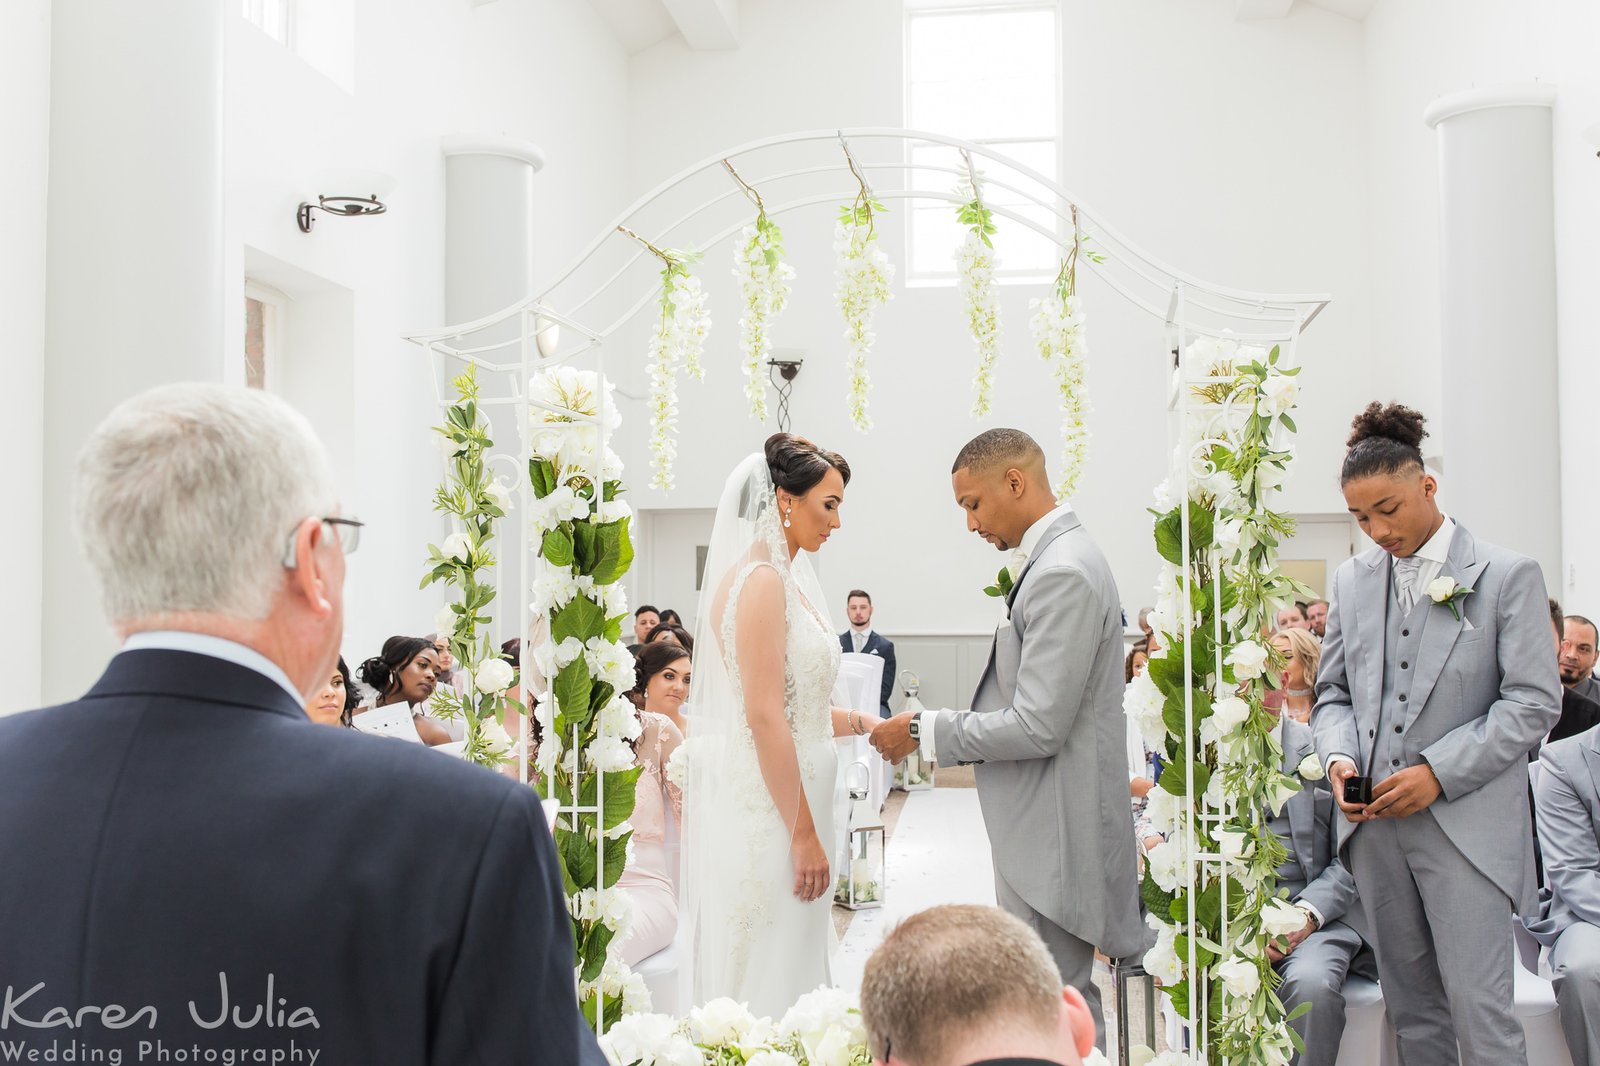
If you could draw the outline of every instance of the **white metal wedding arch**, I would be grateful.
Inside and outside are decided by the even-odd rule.
[[[648,246],[713,250],[750,223],[756,209],[745,186],[759,190],[770,217],[851,203],[864,186],[879,201],[964,202],[954,187],[981,172],[983,190],[1004,192],[1009,203],[987,200],[998,225],[1024,226],[1066,252],[1086,233],[1102,257],[1080,263],[1113,292],[1164,326],[1164,350],[1151,356],[1163,369],[1171,441],[1194,441],[1213,414],[1187,384],[1205,378],[1182,364],[1193,338],[1230,336],[1241,344],[1281,347],[1285,364],[1294,364],[1296,340],[1331,300],[1327,294],[1251,292],[1209,282],[1166,263],[1140,247],[1077,196],[1022,163],[979,143],[927,132],[893,128],[858,128],[802,132],[753,141],[707,158],[674,175],[634,202],[551,283],[502,310],[472,321],[407,334],[430,357],[440,410],[452,401],[442,392],[454,366],[475,366],[486,410],[511,408],[519,447],[500,450],[487,461],[509,468],[520,487],[508,518],[516,527],[517,564],[496,567],[498,602],[516,604],[516,614],[496,618],[496,640],[526,635],[537,546],[530,532],[529,441],[530,381],[551,367],[580,362],[597,370],[643,360],[643,341],[622,352],[628,324],[657,299],[660,264]],[[1219,854],[1198,853],[1191,829],[1186,853],[1192,856],[1190,887],[1228,862]],[[530,403],[578,422],[599,423],[603,457],[608,432],[601,389],[598,416]],[[605,804],[603,774],[596,773],[595,805],[562,808],[564,814],[598,814]],[[1206,991],[1191,981],[1189,1018],[1206,1018]],[[1191,461],[1175,468],[1174,496],[1199,477]],[[1189,891],[1190,973],[1196,926],[1193,890]],[[1194,826],[1197,797],[1184,797],[1185,825]],[[1204,1026],[1191,1035],[1190,1046],[1205,1059]],[[1187,733],[1194,737],[1193,699],[1184,706]],[[1199,819],[1213,822],[1221,813],[1201,809]],[[1188,522],[1183,522],[1183,553],[1189,555]],[[603,834],[597,834],[597,861],[603,862]],[[520,775],[530,780],[524,751]]]

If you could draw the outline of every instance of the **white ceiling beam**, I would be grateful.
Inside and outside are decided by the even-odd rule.
[[[1295,0],[1235,0],[1235,21],[1278,18],[1286,17]]]
[[[730,50],[738,47],[738,0],[663,0],[664,5],[688,45],[691,49],[703,51]]]

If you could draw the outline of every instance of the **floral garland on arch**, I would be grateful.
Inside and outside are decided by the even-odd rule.
[[[466,725],[462,758],[484,766],[495,767],[507,760],[513,743],[502,725],[507,707],[522,714],[523,705],[506,694],[517,681],[517,671],[491,647],[486,629],[489,619],[483,612],[496,596],[493,583],[480,580],[480,572],[496,565],[490,548],[496,520],[504,518],[511,502],[510,489],[487,474],[482,455],[492,446],[478,408],[478,387],[473,366],[451,380],[458,400],[447,408],[445,423],[432,429],[447,466],[446,479],[435,490],[435,509],[451,515],[455,529],[440,546],[429,545],[429,570],[418,587],[424,588],[441,580],[458,591],[458,599],[442,608],[435,619],[436,631],[445,636],[467,679],[460,693],[441,685],[428,703],[431,713],[444,720],[462,719]]]
[[[1085,315],[1075,290],[1077,261],[1080,254],[1094,262],[1103,262],[1104,256],[1086,249],[1082,235],[1075,232],[1072,248],[1062,263],[1052,291],[1046,297],[1030,300],[1030,327],[1034,344],[1041,357],[1050,368],[1058,389],[1063,420],[1061,429],[1063,456],[1060,476],[1055,487],[1056,498],[1064,501],[1074,495],[1088,456],[1090,435],[1086,419],[1091,409],[1087,383],[1088,345],[1084,329]]]
[[[662,261],[659,313],[649,340],[647,352],[650,374],[651,450],[653,474],[650,486],[669,492],[674,485],[673,466],[676,457],[677,377],[680,359],[689,375],[703,381],[702,353],[712,324],[703,287],[687,268],[700,257],[695,253],[658,247],[631,231],[623,230]]]
[[[782,230],[768,215],[758,192],[746,183],[725,160],[725,166],[759,207],[756,220],[741,231],[740,243],[735,246],[733,273],[739,284],[744,313],[740,320],[740,350],[743,357],[741,368],[746,378],[745,389],[752,417],[761,423],[767,419],[766,387],[767,381],[763,368],[772,351],[770,332],[773,321],[787,306],[795,271],[783,260]]]
[[[869,377],[867,371],[867,358],[876,339],[872,326],[876,311],[893,297],[890,286],[895,270],[887,255],[879,248],[875,228],[875,214],[888,210],[873,198],[852,161],[852,168],[861,184],[860,191],[854,202],[840,208],[834,235],[836,302],[844,320],[849,378],[848,411],[851,424],[861,432],[871,431],[872,423],[868,410]]]
[[[1267,821],[1302,785],[1281,771],[1282,749],[1262,700],[1282,659],[1262,638],[1277,607],[1309,592],[1277,568],[1278,545],[1295,528],[1292,516],[1271,509],[1295,453],[1284,434],[1293,434],[1298,370],[1281,366],[1279,353],[1226,340],[1199,339],[1186,351],[1186,364],[1202,376],[1178,383],[1183,402],[1191,405],[1193,433],[1179,444],[1177,480],[1190,486],[1189,498],[1174,500],[1168,482],[1156,489],[1155,543],[1163,560],[1151,622],[1164,644],[1128,690],[1125,707],[1147,745],[1168,760],[1148,799],[1147,814],[1166,841],[1150,850],[1141,890],[1159,939],[1144,959],[1145,968],[1162,982],[1178,1013],[1188,1017],[1191,987],[1209,1008],[1204,1020],[1212,1063],[1286,1064],[1299,1043],[1277,994],[1267,946],[1304,926],[1305,914],[1277,894],[1275,872],[1286,853]],[[1185,702],[1192,706],[1196,735],[1185,738]],[[1301,767],[1298,777],[1308,782],[1322,778],[1320,767]],[[1181,801],[1192,795],[1195,821],[1188,824]],[[1191,903],[1199,930],[1192,943],[1187,931]],[[1185,557],[1181,530],[1187,516],[1190,552]],[[1191,830],[1200,854],[1184,851]]]
[[[605,418],[608,434],[620,421],[610,381],[601,386],[597,373],[562,366],[537,375],[530,383],[530,406],[529,477],[536,500],[529,517],[543,571],[532,588],[534,612],[547,624],[535,626],[534,663],[550,687],[535,713],[541,732],[537,766],[547,783],[546,795],[563,806],[554,830],[577,950],[578,1000],[589,1024],[609,1028],[627,1012],[649,1009],[649,994],[642,977],[629,970],[616,951],[632,920],[632,902],[615,883],[632,859],[632,815],[640,772],[632,745],[643,730],[633,707],[621,694],[634,686],[634,661],[620,640],[628,605],[620,581],[632,563],[631,508],[622,500],[621,461],[604,445],[599,418]],[[549,406],[591,418],[584,422]],[[599,813],[571,809],[598,806]]]
[[[958,280],[969,330],[978,351],[978,369],[973,381],[975,392],[973,418],[983,418],[990,412],[993,370],[999,354],[1001,331],[999,305],[994,276],[998,266],[991,239],[996,230],[991,209],[983,203],[980,178],[975,170],[958,185],[957,193],[963,201],[957,212],[958,221],[968,230],[956,253]]]

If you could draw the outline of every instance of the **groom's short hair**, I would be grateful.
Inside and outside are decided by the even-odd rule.
[[[939,1060],[939,1050],[977,1030],[994,1031],[999,1023],[1048,1034],[1056,1031],[1061,1010],[1063,985],[1059,970],[1041,938],[1019,919],[993,906],[944,905],[916,913],[895,927],[869,959],[862,978],[860,1005],[871,1054],[887,1060],[886,1042],[898,1060],[912,1064]]]
[[[1044,452],[1037,442],[1025,432],[1009,428],[996,428],[983,432],[971,440],[960,450],[951,470],[952,475],[965,467],[976,474],[986,474],[996,469],[1019,468],[1036,465],[1042,470],[1045,463]]]

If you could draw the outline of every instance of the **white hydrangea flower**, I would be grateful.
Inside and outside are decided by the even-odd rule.
[[[585,753],[589,768],[604,773],[612,773],[631,768],[636,762],[636,755],[627,741],[615,736],[598,736],[587,748]]]
[[[557,672],[585,655],[585,644],[571,635],[553,646],[553,664]]]
[[[637,712],[629,701],[618,696],[608,703],[602,710],[600,715],[599,730],[604,735],[617,737],[632,742],[642,733],[642,727]]]
[[[582,888],[576,895],[568,897],[567,903],[569,912],[574,919],[580,921],[595,921],[600,915],[600,904],[598,892],[593,888]]]
[[[1156,942],[1145,954],[1142,963],[1145,970],[1165,986],[1170,986],[1182,980],[1184,975],[1184,965],[1175,952],[1175,941],[1176,931],[1174,927],[1164,924],[1159,927]]]
[[[629,609],[626,589],[624,585],[619,582],[603,586],[603,593],[604,601],[603,607],[607,617],[614,617],[627,614]]]
[[[691,749],[695,742],[692,738],[686,738],[677,748],[669,759],[665,769],[666,778],[681,790],[685,788],[688,782],[690,761],[692,758]]]
[[[613,930],[617,937],[625,937],[630,928],[634,910],[632,899],[626,891],[613,887],[601,893],[598,907],[599,919],[605,926]]]
[[[657,1056],[674,1039],[685,1040],[678,1032],[678,1020],[664,1014],[654,1014],[628,1010],[625,1003],[625,1016],[608,1028],[599,1043],[611,1062],[625,1066],[634,1062],[652,1063],[661,1061]]]
[[[1150,677],[1147,670],[1134,678],[1125,688],[1124,707],[1125,714],[1138,730],[1145,747],[1155,750],[1165,744],[1166,728],[1162,716],[1165,699]]]
[[[1145,812],[1145,816],[1158,833],[1164,836],[1172,834],[1176,830],[1181,810],[1181,798],[1174,795],[1163,788],[1158,784],[1147,793]]]
[[[592,675],[612,685],[617,692],[623,692],[632,688],[636,678],[636,667],[634,658],[626,648],[597,637],[590,640],[586,646],[584,657]]]
[[[1147,854],[1147,867],[1152,878],[1165,892],[1176,892],[1188,882],[1188,862],[1180,842],[1174,840],[1164,842],[1153,847]]]
[[[1176,505],[1176,501],[1172,494],[1170,479],[1166,479],[1159,483],[1153,491],[1153,501],[1155,508],[1165,513],[1169,511]]]

